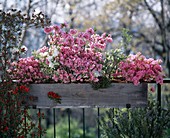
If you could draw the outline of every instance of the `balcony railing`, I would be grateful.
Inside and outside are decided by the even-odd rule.
[[[68,123],[67,122],[68,126],[68,129],[66,133],[68,133],[68,138],[72,138],[71,133],[72,130],[71,125],[71,111],[74,109],[68,108],[66,109],[67,113]],[[88,121],[88,118],[86,118],[86,110],[88,110],[84,108],[80,109],[82,110],[82,121],[83,127],[82,125],[83,134],[83,138],[86,138],[86,121]],[[53,108],[52,110],[53,126],[53,137],[56,138],[57,136],[56,129],[57,131],[56,124],[56,117],[57,115],[56,110],[58,111],[57,109]],[[160,107],[161,105],[162,99],[161,94],[162,96],[162,86],[160,84],[156,84],[157,88],[156,90],[157,90],[156,92],[157,96],[156,94],[157,101]],[[100,112],[100,108],[96,108],[97,112],[96,113],[97,126],[96,131],[97,129],[96,137],[99,138],[100,138],[101,135],[100,130],[99,122]],[[164,84],[168,84],[169,86],[170,82],[170,78],[164,79]],[[34,109],[37,113],[37,110],[40,114],[44,109]],[[42,124],[42,120],[41,118],[38,120],[40,125]],[[25,117],[25,125],[27,119]],[[41,135],[40,138],[42,137]]]

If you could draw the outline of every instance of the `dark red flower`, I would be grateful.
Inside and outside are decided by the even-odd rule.
[[[4,129],[4,131],[8,131],[8,127],[6,126]]]
[[[13,91],[12,93],[15,95],[18,94],[18,87],[16,87]]]
[[[29,92],[29,88],[24,85],[22,85],[19,87],[22,92],[24,92],[28,93]]]
[[[28,93],[29,92],[29,88],[24,85],[22,85],[17,87],[11,92],[15,95],[19,93],[17,92],[24,93]]]
[[[48,92],[48,97],[53,100],[54,100],[59,103],[61,103],[61,96],[56,93],[52,91]]]
[[[37,114],[39,118],[41,115],[41,113],[39,112]]]

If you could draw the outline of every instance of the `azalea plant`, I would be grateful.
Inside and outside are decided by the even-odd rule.
[[[111,36],[109,35],[104,34],[100,35],[96,34],[92,28],[87,29],[85,32],[78,32],[78,31],[74,29],[70,29],[69,31],[65,31],[63,30],[65,25],[60,25],[62,26],[53,26],[46,28],[45,27],[45,31],[49,36],[49,48],[45,47],[34,52],[33,54],[36,58],[40,60],[42,68],[42,71],[46,73],[48,75],[56,82],[62,82],[66,83],[73,82],[81,81],[79,82],[88,81],[92,81],[97,82],[98,80],[98,75],[102,70],[103,57],[102,52],[103,52],[105,48],[107,43],[112,41]]]
[[[137,85],[142,81],[146,82],[155,81],[160,84],[164,83],[163,82],[163,77],[162,68],[160,64],[163,61],[159,60],[161,59],[155,60],[152,58],[150,58],[148,59],[139,52],[135,55],[130,54],[125,61],[122,61],[120,62],[118,70],[113,75],[116,77],[123,77],[126,81],[135,83],[133,84],[136,85]]]
[[[44,74],[41,70],[40,66],[40,62],[39,60],[34,58],[35,57],[30,57],[26,58],[20,58],[17,62],[13,62],[11,65],[10,69],[8,70],[7,70],[11,75],[12,78],[16,78],[14,79],[21,83],[26,83],[33,82],[38,83],[42,82],[47,79],[48,79],[48,76]]]
[[[44,28],[44,32],[49,36],[48,45],[49,46],[45,46],[33,52],[32,56],[27,58],[22,58],[17,62],[12,63],[12,67],[7,71],[12,74],[13,79],[17,79],[19,82],[28,83],[32,82],[36,83],[45,82],[72,83],[70,82],[97,82],[101,79],[98,78],[104,77],[110,81],[114,80],[122,80],[125,82],[133,82],[136,86],[141,82],[146,82],[155,81],[161,84],[163,83],[163,76],[161,64],[161,60],[155,60],[151,58],[148,59],[140,53],[135,54],[126,56],[120,49],[116,49],[105,53],[105,49],[108,43],[111,43],[112,41],[111,35],[104,33],[100,35],[95,32],[92,28],[90,28],[83,32],[79,32],[78,30],[74,29],[67,29],[67,24],[62,24],[60,25],[55,25]]]

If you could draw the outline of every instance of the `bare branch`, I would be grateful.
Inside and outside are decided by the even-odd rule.
[[[19,45],[20,47],[23,43],[25,39],[26,35],[26,30],[28,25],[26,23],[25,26],[24,26],[22,31],[21,40]],[[28,0],[26,12],[28,16],[29,16],[31,4],[31,0]]]
[[[4,0],[3,7],[3,9],[1,10],[5,11],[7,3],[7,0]]]
[[[156,14],[155,15],[156,12],[151,8],[146,0],[144,0],[146,6],[152,15],[158,25],[161,31],[162,27],[162,25],[158,18]]]

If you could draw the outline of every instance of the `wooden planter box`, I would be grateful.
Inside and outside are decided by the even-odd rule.
[[[143,107],[147,106],[147,84],[145,83],[135,86],[131,83],[112,83],[111,86],[105,89],[101,89],[95,90],[92,88],[91,84],[87,83],[83,83],[75,84],[77,83],[66,84],[62,84],[58,83],[56,84],[30,84],[30,96],[33,97],[33,100],[29,101],[29,106],[36,106],[36,108],[86,108],[91,107],[89,108],[102,107],[106,108],[119,107],[124,107],[128,106],[133,107]],[[62,97],[61,104],[58,104],[48,98],[47,94],[49,91],[53,91],[57,93]]]

